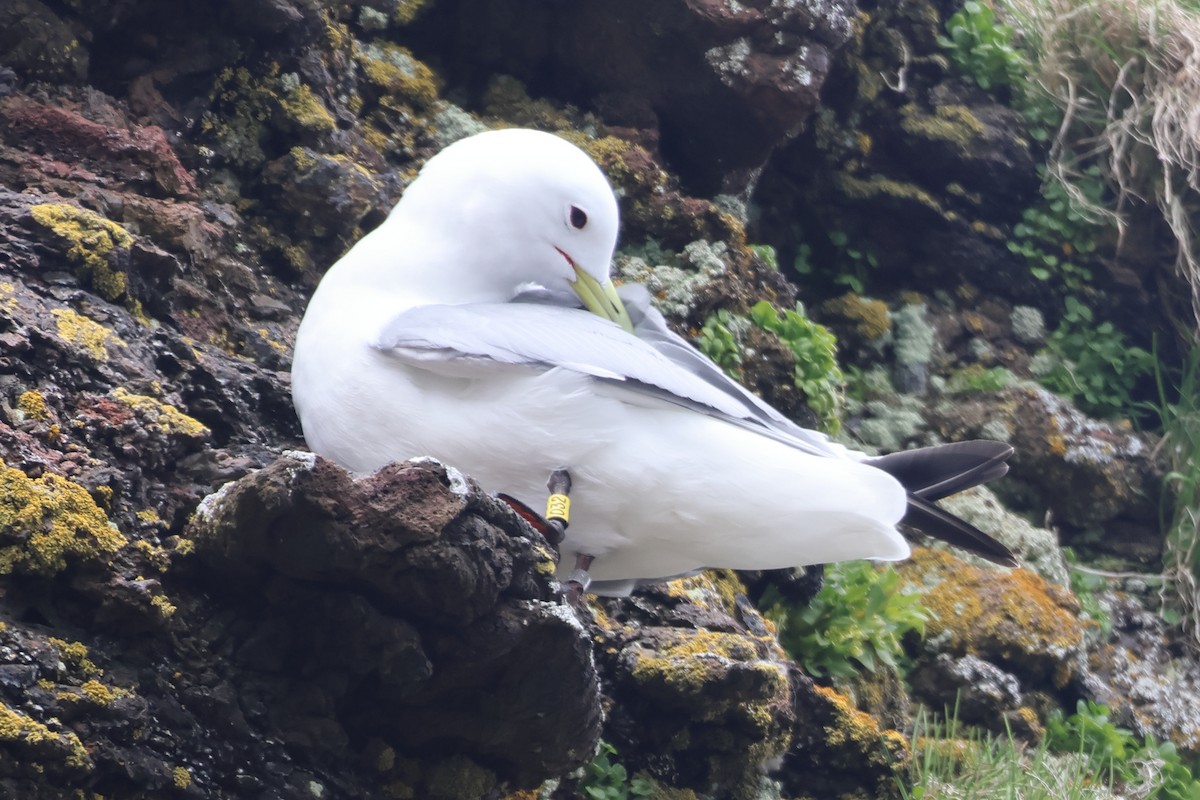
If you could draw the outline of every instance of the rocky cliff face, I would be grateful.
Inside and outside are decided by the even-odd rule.
[[[759,299],[790,309],[798,290],[746,236],[745,200],[757,190],[760,232],[784,231],[798,206],[818,224],[837,225],[852,212],[877,219],[894,288],[927,288],[967,258],[983,286],[1006,285],[997,236],[1013,209],[981,206],[988,186],[1010,201],[1028,190],[1032,166],[1005,113],[937,88],[945,75],[902,54],[928,42],[929,8],[906,18],[904,48],[842,4],[673,0],[653,3],[251,0],[236,3],[10,0],[0,7],[0,781],[0,797],[529,797],[534,788],[570,797],[602,734],[667,797],[795,795],[888,796],[908,756],[895,703],[876,701],[814,682],[787,659],[735,575],[704,576],[574,611],[558,601],[547,543],[461,475],[436,463],[408,463],[356,481],[328,463],[285,451],[303,447],[288,393],[289,352],[300,314],[323,269],[385,214],[428,155],[484,125],[529,125],[564,132],[594,155],[622,194],[622,273],[649,282],[673,322],[695,335],[717,309],[743,314]],[[932,436],[1023,436],[1013,497],[1029,508],[1054,507],[1075,529],[1135,531],[1135,555],[1154,555],[1146,497],[1158,481],[1144,438],[1088,420],[1032,389],[1008,387],[1002,399],[964,404],[864,396],[901,416],[866,412],[851,424],[866,439],[898,446]],[[1030,357],[1010,293],[962,318],[953,299],[895,295],[891,307],[851,300],[824,308],[852,354],[873,354],[921,396],[931,375],[960,368],[986,333],[998,361],[1020,370]],[[1131,678],[1108,662],[1088,673],[1069,601],[1035,581],[1034,625],[1075,659],[1065,673],[994,643],[984,612],[927,681],[934,688],[983,659],[1017,688],[982,705],[998,716],[1075,692],[1093,694]],[[749,327],[742,377],[793,416],[811,420],[786,340]],[[865,120],[852,107],[880,94],[881,51],[922,94],[912,102],[879,103]],[[1052,580],[1065,574],[1053,548],[1031,533],[1026,552]],[[845,86],[850,64],[872,64],[815,119],[824,78]],[[897,127],[917,137],[875,149]],[[923,579],[955,568],[922,561]],[[878,176],[908,162],[913,175]],[[915,161],[934,144],[938,163]]]

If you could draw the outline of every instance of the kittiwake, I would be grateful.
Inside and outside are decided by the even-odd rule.
[[[609,275],[618,233],[618,202],[604,174],[582,150],[551,133],[514,129],[484,132],[453,143],[428,161],[383,223],[353,246],[322,278],[298,330],[293,365],[293,398],[310,449],[360,474],[415,456],[431,456],[474,476],[485,488],[536,503],[552,470],[567,469],[572,480],[572,514],[558,575],[566,580],[579,556],[594,556],[592,592],[621,594],[636,585],[709,568],[768,569],[858,559],[899,560],[911,552],[896,526],[903,521],[1002,563],[1015,563],[1005,546],[936,506],[937,498],[1004,474],[1011,447],[997,442],[967,442],[870,458],[795,424],[726,376],[720,368],[670,329],[641,286],[614,287]]]

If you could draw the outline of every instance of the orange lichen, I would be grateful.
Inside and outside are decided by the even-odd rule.
[[[1034,572],[1024,569],[1002,572],[974,567],[944,551],[919,548],[901,570],[908,581],[924,587],[923,602],[932,614],[926,629],[926,639],[945,641],[945,650],[952,653],[976,655],[1012,668],[1053,680],[1056,686],[1064,686],[1074,673],[1075,663],[1071,656],[1078,653],[1082,643],[1083,629],[1078,619],[1079,607],[1074,597],[1065,590],[1050,584]]]

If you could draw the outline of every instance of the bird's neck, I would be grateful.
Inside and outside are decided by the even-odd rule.
[[[403,224],[393,218],[366,236],[331,269],[324,280],[362,292],[387,297],[397,312],[416,305],[485,302],[503,302],[509,299],[507,288],[490,279],[495,273],[479,266],[488,263],[489,254],[482,251],[476,240],[432,235],[419,225]]]

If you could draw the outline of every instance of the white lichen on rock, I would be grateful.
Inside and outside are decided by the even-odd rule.
[[[978,486],[942,500],[940,504],[949,511],[1005,544],[1018,555],[1022,565],[1036,572],[1049,582],[1064,587],[1069,586],[1069,572],[1055,533],[1050,530],[1034,526],[1024,518],[1006,509],[989,489]]]
[[[723,258],[726,252],[726,245],[721,242],[715,244],[703,241],[696,241],[687,245],[682,253],[683,261],[688,268],[666,264],[650,264],[641,257],[619,253],[615,260],[616,274],[623,281],[643,284],[650,293],[657,307],[667,316],[686,317],[694,306],[696,292],[726,270]]]

